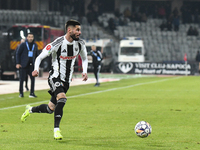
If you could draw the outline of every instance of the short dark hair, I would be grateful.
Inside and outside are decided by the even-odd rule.
[[[34,35],[33,36],[35,35],[31,32],[30,32],[26,34],[28,35],[26,36],[30,35]]]
[[[75,28],[76,25],[80,25],[80,23],[78,21],[74,20],[68,20],[65,25],[65,29],[67,33],[67,28],[70,26],[74,26]]]

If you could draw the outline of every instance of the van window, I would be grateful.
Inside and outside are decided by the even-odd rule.
[[[121,55],[134,55],[134,56],[138,55],[142,55],[142,47],[121,47]]]

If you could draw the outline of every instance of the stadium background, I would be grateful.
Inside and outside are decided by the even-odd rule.
[[[54,141],[52,134],[53,120],[52,115],[40,114],[34,114],[28,119],[26,123],[21,123],[20,118],[24,111],[24,107],[28,104],[35,106],[44,103],[48,103],[50,96],[47,92],[48,87],[47,80],[47,72],[40,78],[36,78],[36,89],[38,98],[33,99],[28,98],[29,92],[24,92],[24,98],[18,98],[19,81],[6,81],[0,80],[0,145],[2,150],[52,149],[87,150],[155,150],[181,150],[185,149],[198,150],[200,142],[199,137],[199,117],[200,111],[199,107],[200,103],[199,98],[199,76],[163,76],[132,74],[120,74],[100,73],[101,80],[101,87],[94,88],[93,83],[95,83],[94,75],[89,73],[89,81],[81,82],[81,73],[75,73],[75,75],[70,90],[67,94],[68,99],[65,108],[62,123],[62,133],[65,138],[61,141]],[[82,37],[86,39],[101,38],[109,38],[113,39],[113,51],[116,52],[119,45],[119,40],[125,36],[141,36],[144,40],[145,48],[147,52],[146,57],[146,61],[142,64],[135,64],[140,69],[148,69],[149,66],[154,66],[160,69],[164,67],[163,62],[178,63],[183,61],[185,53],[187,53],[188,63],[196,64],[195,59],[196,51],[199,50],[199,35],[187,36],[187,31],[191,25],[197,28],[199,33],[199,11],[196,9],[199,5],[200,1],[157,1],[101,0],[94,6],[99,6],[98,12],[96,17],[88,10],[92,10],[89,4],[94,1],[79,0],[75,1],[63,0],[31,0],[0,0],[0,64],[3,69],[8,69],[12,70],[14,66],[11,62],[12,55],[6,33],[14,23],[38,23],[52,26],[63,29],[63,23],[70,18],[77,19],[83,24]],[[147,121],[151,124],[153,131],[150,137],[143,139],[137,137],[134,133],[134,125],[141,120]],[[175,6],[179,10],[179,28],[176,32],[173,23],[171,31],[166,26],[162,32],[160,26],[164,20],[166,23],[168,19],[166,14],[173,13]],[[138,17],[132,17],[128,19],[123,15],[118,14],[117,7],[122,14],[127,6],[131,10],[131,14]],[[124,22],[117,23],[113,31],[113,26],[108,26],[113,23],[111,18],[126,18]],[[160,15],[157,9],[164,5],[165,12],[160,8]],[[106,79],[119,79],[111,83]],[[72,86],[73,83],[79,86]],[[8,92],[12,94],[4,94]]]
[[[184,55],[187,54],[187,60],[193,67],[193,75],[198,71],[195,59],[196,54],[200,47],[199,28],[200,14],[198,6],[199,6],[200,2],[199,0],[143,0],[138,1],[134,0],[85,0],[57,0],[59,1],[51,0],[8,0],[6,1],[0,0],[0,61],[1,69],[7,71],[12,71],[14,67],[12,59],[13,57],[13,50],[10,50],[9,43],[10,42],[5,34],[12,25],[22,23],[26,24],[37,23],[43,25],[47,25],[63,29],[64,31],[64,23],[70,18],[79,20],[82,24],[82,38],[87,39],[102,38],[114,40],[113,41],[112,49],[114,58],[116,53],[118,52],[119,40],[127,36],[137,36],[143,38],[146,53],[145,56],[145,61],[152,63],[184,63]],[[191,25],[197,31],[192,34],[187,33]]]

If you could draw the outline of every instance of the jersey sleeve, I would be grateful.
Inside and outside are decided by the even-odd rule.
[[[81,47],[80,55],[82,60],[82,63],[83,73],[87,73],[88,64],[87,53],[86,47],[85,44],[82,44]]]
[[[41,63],[42,60],[48,56],[50,56],[52,52],[56,51],[58,48],[59,44],[57,41],[59,40],[58,39],[54,40],[51,44],[50,42],[48,45],[47,44],[40,54],[36,59],[34,67],[34,70],[37,70],[39,73],[39,67]],[[57,42],[58,44],[56,44]]]

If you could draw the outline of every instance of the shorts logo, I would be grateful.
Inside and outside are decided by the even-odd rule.
[[[60,82],[56,82],[55,85],[57,87],[59,87],[61,85]]]
[[[46,50],[50,50],[51,49],[51,45],[48,45],[46,48]]]
[[[78,51],[78,48],[75,48],[75,51]]]

